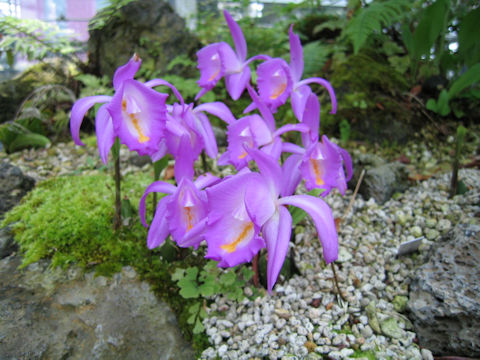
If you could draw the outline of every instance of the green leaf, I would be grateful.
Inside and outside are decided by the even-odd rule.
[[[159,179],[161,171],[165,168],[166,168],[168,164],[169,158],[168,156],[165,156],[158,160],[153,163],[154,171],[154,179],[157,180]]]
[[[304,77],[312,76],[319,72],[325,64],[331,52],[331,46],[322,44],[320,41],[313,41],[303,46],[304,64]]]
[[[205,297],[214,295],[216,292],[216,288],[214,284],[215,283],[207,283],[200,285],[199,290],[201,295]]]
[[[383,27],[388,27],[403,16],[407,7],[409,6],[410,2],[406,0],[391,0],[382,2],[375,1],[369,4],[369,6],[359,9],[354,16],[345,29],[345,33],[353,43],[354,51],[356,54],[363,47],[369,37],[374,33],[380,33]]]
[[[184,278],[185,276],[185,269],[177,268],[173,274],[172,273],[171,278],[173,281],[177,281]]]
[[[440,35],[443,29],[445,15],[449,7],[449,0],[436,0],[433,4],[424,9],[421,19],[413,35],[414,45],[414,57],[419,58],[423,55],[429,55],[430,51],[439,35]]]
[[[449,114],[451,110],[450,111],[449,102],[449,96],[448,92],[444,89],[443,89],[440,94],[437,103],[438,113],[443,116],[445,116]]]
[[[450,99],[454,98],[460,92],[466,88],[479,81],[480,81],[480,63],[477,63],[460,76],[451,86],[448,92],[448,95]]]
[[[197,320],[193,329],[193,333],[196,334],[202,333],[205,329],[203,325],[200,320],[200,319],[197,318]]]
[[[225,273],[220,277],[220,282],[221,282],[223,286],[227,286],[231,285],[235,282],[236,278],[236,274],[232,271],[229,271]]]
[[[475,8],[477,9],[472,10],[464,16],[459,25],[458,38],[459,47],[458,50],[458,54],[466,63],[468,67],[480,61],[480,43],[478,40],[478,25],[480,22],[480,7]]]
[[[196,280],[198,273],[198,268],[196,267],[189,267],[188,269],[187,267],[185,274],[185,278],[191,280]]]
[[[200,304],[199,302],[195,302],[195,303],[191,305],[188,309],[188,313],[193,314],[196,316],[200,308]]]
[[[14,152],[25,148],[32,147],[43,147],[47,146],[50,142],[48,138],[42,135],[34,133],[26,133],[17,135],[8,148],[9,152]]]
[[[7,64],[11,67],[13,67],[14,61],[14,55],[12,50],[7,50],[9,51],[6,51]]]
[[[429,98],[426,103],[426,108],[431,111],[435,112],[439,111],[437,110],[438,108],[437,103],[435,99]]]
[[[181,286],[180,295],[186,299],[193,298],[198,298],[200,294],[199,290],[194,283],[187,281],[182,281],[186,279],[179,280],[179,284],[180,288]]]

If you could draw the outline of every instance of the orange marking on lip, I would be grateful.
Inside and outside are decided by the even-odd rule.
[[[247,152],[245,150],[239,157],[238,155],[238,159],[242,159],[246,157],[247,156]]]
[[[245,226],[239,236],[232,242],[228,244],[221,245],[220,248],[224,250],[229,253],[236,251],[236,248],[241,241],[243,241],[248,234],[253,228],[253,224],[251,221],[249,224]]]
[[[138,133],[138,140],[141,144],[142,143],[149,141],[150,139],[148,136],[144,135],[141,128],[139,124],[139,121],[134,114],[129,114],[131,120],[133,125]]]
[[[270,96],[270,99],[274,100],[275,99],[281,95],[285,90],[288,84],[284,83],[280,85],[282,86],[277,87],[275,92]]]
[[[324,183],[323,179],[321,177],[321,172],[317,163],[315,160],[312,159],[310,160],[311,164],[312,164],[316,179],[316,185],[323,185]]]
[[[191,212],[191,208],[189,207],[185,207],[187,219],[187,232],[191,230],[193,226],[192,224],[193,218],[193,216]]]
[[[218,69],[208,80],[208,81],[212,81],[215,77],[217,77],[220,71],[220,69]]]

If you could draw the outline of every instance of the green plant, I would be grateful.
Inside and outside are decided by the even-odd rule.
[[[24,55],[30,60],[43,60],[47,57],[53,55],[63,57],[76,64],[80,64],[80,60],[76,55],[81,49],[80,43],[73,40],[72,37],[64,32],[55,24],[32,19],[20,19],[9,16],[4,16],[0,18],[0,34],[2,34],[0,45],[0,56],[5,54],[8,65],[13,66],[15,55],[20,54]]]
[[[199,299],[189,306],[188,311],[189,315],[187,323],[193,325],[193,333],[197,334],[204,331],[202,321],[207,315],[204,309],[205,299],[216,294],[223,294],[232,300],[241,301],[244,297],[243,289],[246,284],[253,276],[253,272],[250,268],[242,267],[239,271],[234,268],[223,271],[218,268],[216,261],[209,261],[201,269],[197,266],[186,268],[177,268],[171,277],[173,281],[176,281],[180,289],[179,294],[186,299]]]
[[[351,40],[354,49],[354,53],[358,53],[361,48],[366,44],[368,39],[374,34],[381,34],[383,28],[389,27],[393,24],[401,19],[405,16],[405,12],[412,3],[408,0],[390,0],[386,1],[375,1],[366,6],[359,9],[348,23],[343,33]]]

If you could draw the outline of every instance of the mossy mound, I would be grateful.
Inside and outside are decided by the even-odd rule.
[[[333,67],[333,72],[330,79],[337,93],[339,104],[339,108],[336,119],[346,119],[351,125],[351,137],[381,143],[385,141],[402,143],[408,140],[415,122],[416,115],[407,101],[405,94],[408,93],[409,86],[404,76],[392,69],[388,62],[375,54],[363,52],[350,56],[346,61]]]
[[[131,224],[115,234],[112,225],[114,212],[113,191],[114,186],[111,177],[104,175],[91,175],[53,178],[40,183],[19,205],[6,214],[4,224],[13,224],[12,229],[24,255],[23,267],[42,258],[51,258],[53,266],[65,266],[75,263],[85,268],[97,264],[97,270],[102,273],[110,273],[119,270],[122,266],[133,263],[148,251],[145,245],[146,231],[136,218],[132,218]],[[138,176],[125,178],[125,188],[130,190],[127,195],[134,207],[150,180],[145,176]]]

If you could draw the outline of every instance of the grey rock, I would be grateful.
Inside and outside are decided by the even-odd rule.
[[[0,228],[0,259],[4,259],[3,258],[18,250],[18,246],[14,241],[13,237],[10,233],[10,228],[8,227],[4,227],[6,228]]]
[[[20,168],[9,163],[9,162],[4,161],[0,163],[0,217],[18,203],[23,196],[34,187],[35,183],[34,179],[28,176],[24,175]]]
[[[476,225],[459,224],[436,243],[432,249],[428,261],[418,269],[410,287],[410,299],[408,305],[410,312],[410,318],[413,323],[421,345],[429,349],[435,354],[452,354],[473,357],[480,357],[480,299],[478,295],[480,291],[480,226]]]
[[[89,62],[89,72],[112,76],[117,68],[127,62],[135,52],[146,63],[152,68],[161,73],[166,73],[168,64],[176,57],[180,55],[185,55],[193,59],[197,50],[201,47],[199,40],[186,29],[184,20],[174,13],[167,1],[153,0],[135,0],[121,7],[116,11],[114,16],[107,16],[101,10],[92,21],[100,19],[106,23],[100,28],[91,30],[88,42]],[[188,67],[177,65],[167,73],[188,77],[196,71],[193,66]]]
[[[0,350],[0,359],[22,358],[37,359],[194,359],[194,353],[191,347],[182,337],[173,313],[166,304],[156,298],[147,285],[131,275],[133,269],[127,268],[114,279],[105,278],[99,283],[106,282],[105,287],[97,282],[95,277],[87,274],[72,280],[68,273],[50,269],[47,261],[42,261],[21,271],[16,270],[21,261],[18,256],[11,256],[0,260],[0,332],[2,336]]]
[[[366,167],[366,171],[359,192],[366,199],[374,198],[378,204],[382,204],[389,200],[395,192],[402,192],[408,188],[408,174],[406,166],[400,163],[389,163],[374,167]]]

